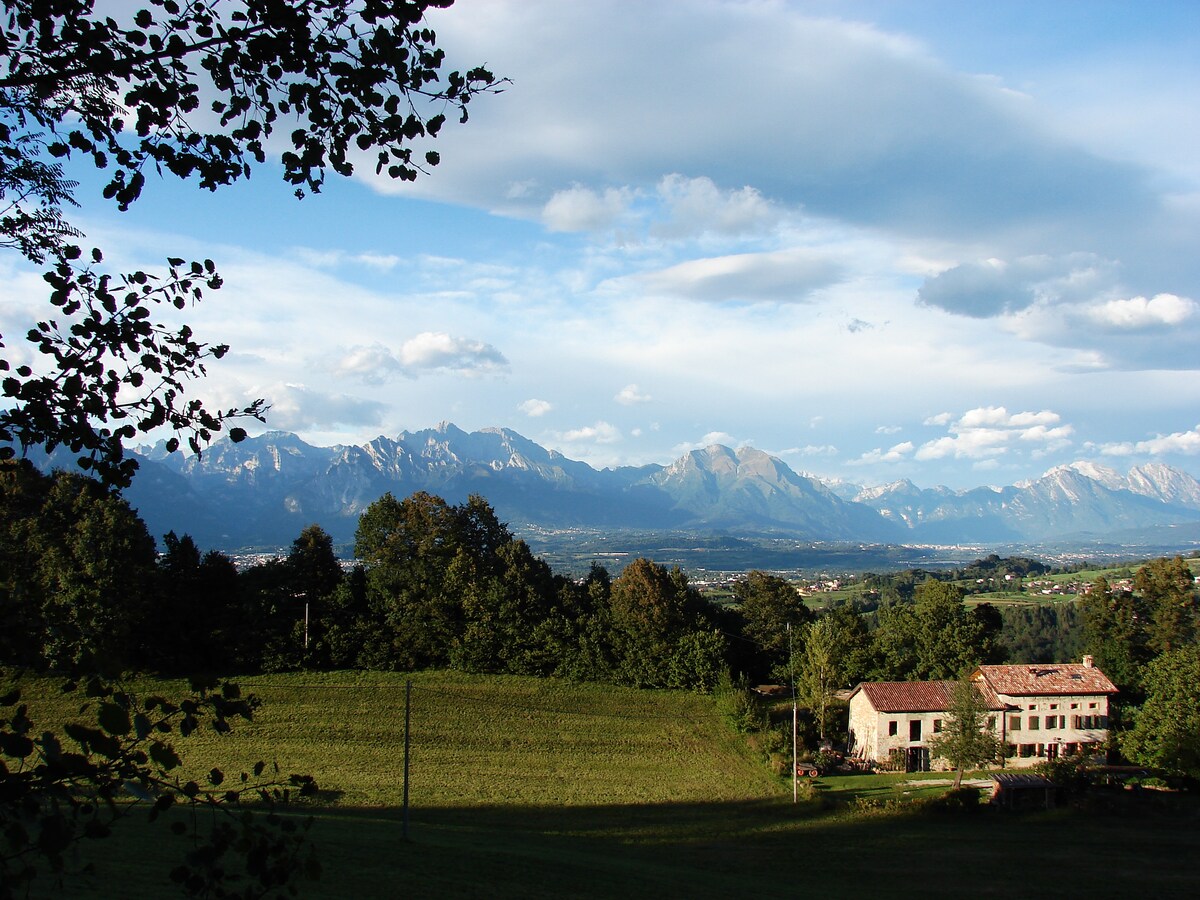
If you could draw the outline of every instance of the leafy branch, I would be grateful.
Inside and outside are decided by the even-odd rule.
[[[284,776],[261,761],[230,784],[221,770],[213,767],[201,781],[177,775],[182,762],[171,741],[171,736],[187,737],[205,724],[220,734],[229,732],[232,719],[250,720],[259,702],[254,696],[242,697],[237,685],[194,683],[191,694],[177,703],[156,695],[142,699],[119,685],[94,676],[80,684],[69,680],[62,687],[63,693],[81,692],[85,699],[79,713],[89,715],[89,723],[66,722],[60,735],[47,731],[38,734],[18,689],[0,697],[0,769],[4,794],[0,809],[0,899],[15,897],[37,875],[36,860],[45,861],[60,878],[68,872],[68,852],[82,841],[107,837],[116,822],[143,811],[151,822],[181,807],[193,814],[185,820],[176,815],[170,826],[173,833],[192,837],[192,849],[170,876],[190,896],[261,898],[293,893],[296,874],[319,878],[320,869],[306,835],[312,821],[279,814],[278,808],[317,790],[311,776]],[[225,868],[230,855],[243,858],[245,873],[232,877]],[[214,818],[210,829],[200,830],[198,814],[207,810]],[[251,816],[246,800],[265,807],[267,816]]]

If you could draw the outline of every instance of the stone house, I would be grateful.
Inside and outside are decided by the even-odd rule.
[[[982,666],[970,674],[991,712],[988,724],[1009,748],[1009,765],[1023,766],[1064,755],[1101,753],[1108,734],[1109,701],[1117,693],[1114,684],[1094,665],[1091,657],[1085,657],[1082,663]],[[931,758],[927,740],[940,732],[949,712],[955,681],[928,682],[863,682],[851,693],[850,702],[848,755],[891,769],[919,771],[945,767],[945,761]]]

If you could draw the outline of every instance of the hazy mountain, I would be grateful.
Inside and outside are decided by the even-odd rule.
[[[753,448],[732,449],[717,445],[688,453],[671,464],[598,470],[547,449],[509,429],[490,428],[470,433],[444,422],[435,428],[378,438],[361,446],[315,447],[286,432],[270,432],[238,443],[220,440],[198,457],[162,454],[162,448],[147,448],[128,496],[157,537],[169,530],[191,533],[203,547],[285,546],[308,524],[318,522],[340,541],[352,540],[359,515],[385,491],[401,498],[422,489],[459,504],[472,493],[481,493],[514,529],[683,530],[748,535],[782,535],[799,540],[947,544],[996,544],[1133,533],[1140,529],[1200,522],[1200,481],[1160,463],[1139,467],[1125,475],[1106,467],[1083,462],[1052,469],[1039,479],[1018,485],[956,491],[946,487],[921,488],[907,480],[868,489],[841,482],[828,486]]]
[[[1160,463],[1133,469],[1127,477],[1107,467],[1082,462],[1054,468],[1038,479],[1002,488],[986,487],[957,492],[945,487],[920,489],[907,480],[876,488],[864,488],[855,500],[871,507],[890,521],[906,526],[913,539],[932,542],[999,542],[1054,539],[1074,535],[1099,535],[1200,520],[1200,481]]]

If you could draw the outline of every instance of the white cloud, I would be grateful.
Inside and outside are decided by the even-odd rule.
[[[861,455],[857,460],[851,461],[852,465],[863,465],[900,462],[907,458],[914,451],[914,443],[906,441],[895,445],[885,451],[881,448],[876,448]]]
[[[671,450],[672,459],[678,458],[692,451],[703,450],[713,446],[722,446],[735,448],[746,445],[746,441],[740,440],[732,435],[722,431],[710,431],[704,435],[697,441],[678,444]]]
[[[922,423],[927,426],[943,426],[947,425],[952,421],[954,417],[953,413],[948,412],[944,412],[926,418]]]
[[[1040,412],[1023,412],[1010,415],[1004,407],[980,407],[968,411],[962,415],[956,424],[955,429],[962,430],[989,426],[1022,428],[1037,425],[1052,425],[1060,422],[1060,415],[1046,409]]]
[[[598,231],[613,228],[628,214],[633,198],[633,192],[627,189],[608,188],[601,192],[577,185],[571,188],[556,192],[546,203],[542,211],[542,221],[551,231],[564,232]]]
[[[249,388],[246,397],[264,397],[270,405],[268,420],[271,428],[292,431],[319,430],[343,426],[374,426],[380,423],[387,408],[385,404],[344,394],[330,394],[296,383],[288,383]]]
[[[606,421],[599,421],[593,425],[566,431],[560,434],[558,439],[567,444],[612,444],[621,441],[621,433],[619,429]]]
[[[901,426],[894,426],[883,425],[876,427],[875,432],[877,434],[889,435],[898,433],[903,430]]]
[[[334,367],[335,374],[357,378],[367,384],[380,384],[396,376],[416,377],[421,371],[444,370],[462,374],[482,374],[498,372],[508,368],[508,362],[502,354],[492,346],[480,341],[452,336],[443,332],[423,332],[404,342],[398,350],[394,351],[380,344],[352,347],[343,354]]]
[[[778,213],[759,191],[752,187],[746,186],[736,190],[722,190],[708,177],[688,178],[677,173],[665,176],[658,182],[657,193],[665,204],[668,220],[654,228],[658,234],[670,237],[680,237],[706,233],[735,236],[746,234],[756,234],[771,226],[778,219]]]
[[[659,295],[713,302],[735,301],[748,302],[802,302],[808,300],[813,292],[836,282],[843,276],[842,267],[825,254],[802,248],[775,252],[739,254],[690,260],[659,271],[629,277],[625,280],[643,291]]]
[[[543,416],[553,410],[553,404],[544,400],[531,398],[520,403],[517,408],[528,417],[535,418]]]
[[[952,459],[982,460],[995,458],[1007,454],[1015,441],[1037,445],[1034,451],[1039,456],[1069,447],[1074,430],[1071,425],[1060,425],[1061,416],[1053,411],[1023,412],[1011,414],[1002,406],[971,408],[955,421],[951,415],[944,414],[927,419],[926,424],[946,425],[952,434],[923,443],[917,450],[914,458],[921,461]]]
[[[652,400],[651,396],[641,391],[637,384],[628,384],[613,398],[619,403],[627,406],[648,403]]]
[[[1169,327],[1179,325],[1193,317],[1196,311],[1196,303],[1190,299],[1170,294],[1159,294],[1149,299],[1140,296],[1127,299],[1112,300],[1086,310],[1086,315],[1099,325],[1115,329],[1126,330]]]
[[[1100,450],[1102,454],[1112,456],[1131,456],[1143,454],[1157,456],[1168,454],[1194,455],[1200,453],[1200,424],[1190,431],[1172,433],[1137,442],[1114,442],[1101,445]]]
[[[481,341],[451,336],[444,332],[424,332],[404,342],[397,355],[402,365],[410,369],[445,369],[460,372],[493,372],[508,368],[508,361],[497,349]]]
[[[340,376],[357,378],[368,384],[378,384],[396,375],[405,375],[404,367],[391,350],[379,344],[350,348],[335,365],[335,373]]]
[[[819,456],[831,457],[836,456],[839,452],[836,446],[830,445],[807,445],[803,447],[788,448],[773,455],[783,457],[789,456],[810,457],[821,457]]]

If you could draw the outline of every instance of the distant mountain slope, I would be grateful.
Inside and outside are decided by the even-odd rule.
[[[128,495],[156,536],[171,530],[191,533],[201,545],[230,549],[251,546],[285,546],[308,524],[318,522],[339,541],[351,541],[361,512],[386,491],[400,498],[423,489],[458,504],[472,493],[482,494],[512,527],[714,531],[750,535],[783,535],[803,541],[855,541],[879,543],[995,544],[1105,535],[1200,521],[1200,481],[1160,463],[1135,468],[1127,475],[1088,462],[1061,466],[1024,485],[955,491],[945,487],[921,488],[908,481],[864,489],[842,482],[829,487],[759,450],[716,445],[690,452],[669,465],[596,470],[502,427],[468,433],[446,422],[434,428],[379,437],[361,446],[315,447],[286,432],[269,432],[237,444],[222,439],[199,457],[182,458],[147,449]]]
[[[856,500],[877,510],[881,515],[908,528],[912,539],[935,542],[958,541],[999,542],[1054,539],[1074,535],[1100,535],[1172,524],[1200,521],[1200,481],[1160,463],[1133,469],[1128,477],[1092,463],[1077,463],[1052,469],[1039,479],[1003,488],[979,488],[957,492],[944,487],[921,489],[907,481],[861,491]]]

